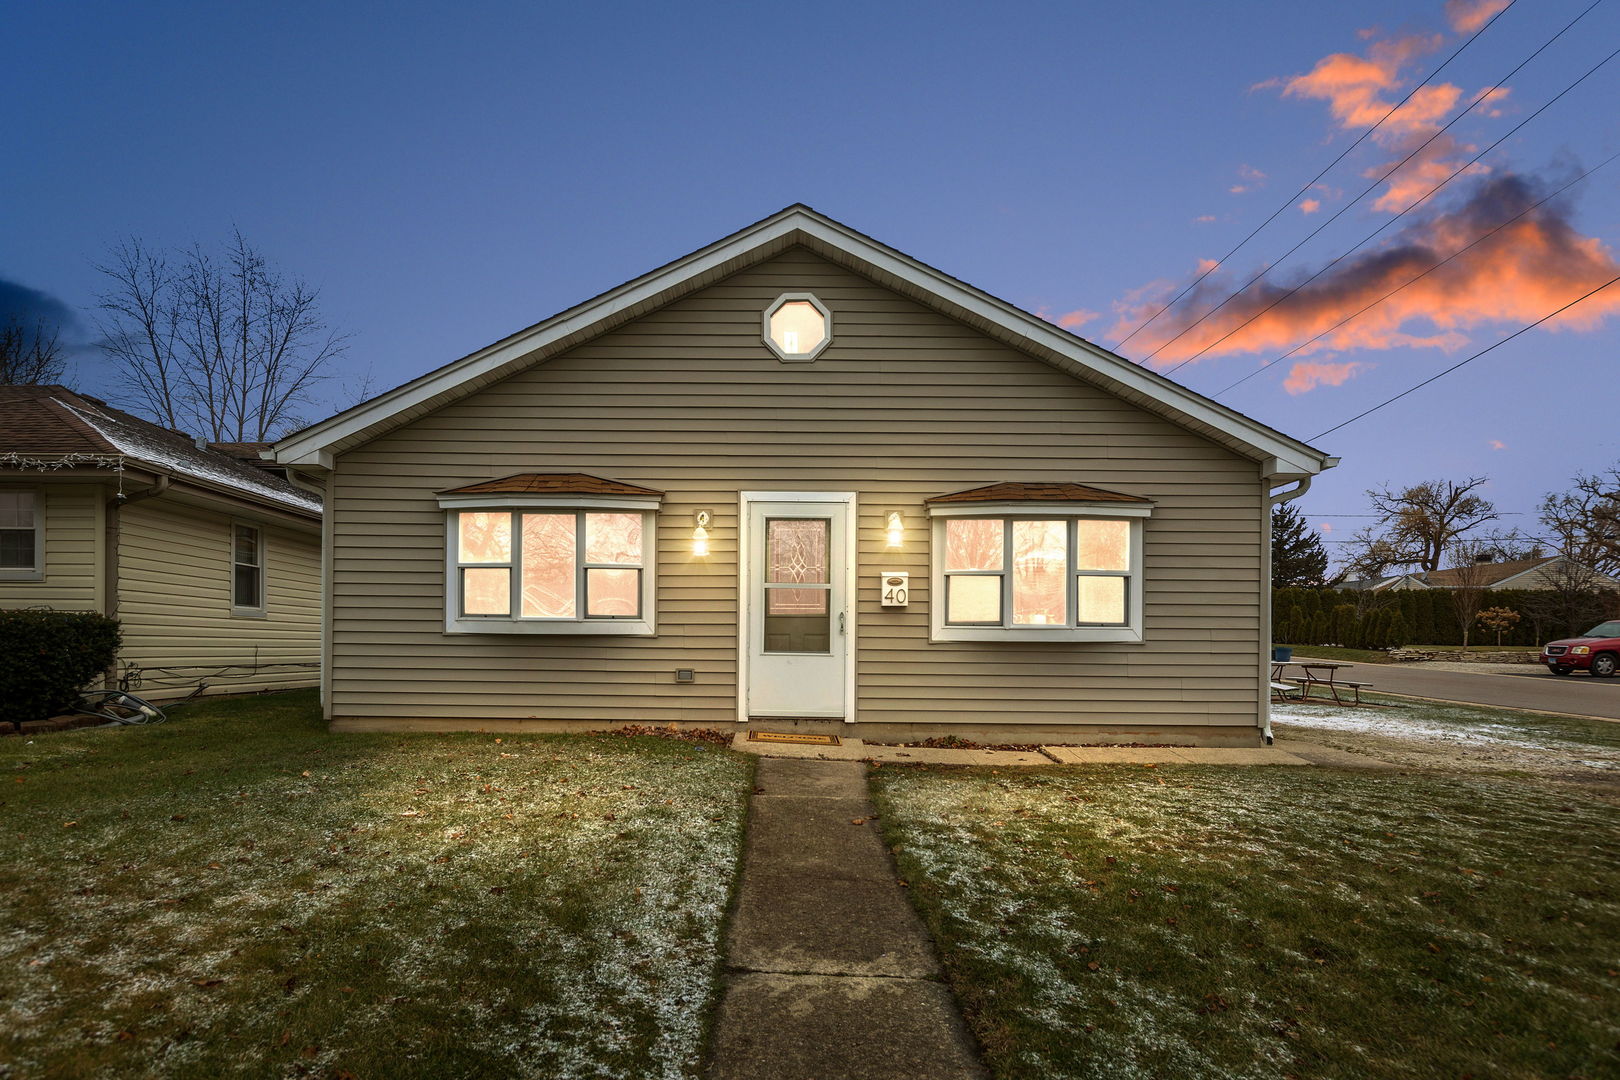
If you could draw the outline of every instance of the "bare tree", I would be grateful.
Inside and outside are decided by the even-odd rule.
[[[1489,478],[1471,477],[1461,483],[1445,480],[1426,481],[1400,490],[1374,489],[1366,492],[1378,520],[1355,535],[1346,566],[1348,572],[1365,576],[1379,576],[1392,569],[1413,568],[1429,571],[1438,570],[1449,549],[1471,531],[1498,516],[1492,502],[1475,493]]]
[[[62,379],[66,364],[66,356],[60,345],[58,328],[41,319],[28,326],[20,316],[13,316],[0,329],[0,385],[37,385],[57,383]]]
[[[1458,541],[1448,548],[1456,585],[1448,591],[1461,628],[1463,649],[1468,648],[1470,633],[1483,604],[1488,569],[1491,564],[1490,554],[1486,546],[1478,542]]]
[[[131,238],[112,247],[105,262],[97,266],[109,284],[100,298],[101,347],[118,364],[121,383],[137,407],[163,424],[214,441],[265,441],[298,427],[298,410],[346,347],[346,338],[330,329],[319,312],[318,293],[300,280],[289,281],[237,232],[218,258],[198,245],[167,255]]]
[[[1604,473],[1575,475],[1568,490],[1548,494],[1540,505],[1540,520],[1559,545],[1560,552],[1603,573],[1620,575],[1620,462]]]

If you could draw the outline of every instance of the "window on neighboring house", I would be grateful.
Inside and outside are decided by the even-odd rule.
[[[40,580],[43,576],[43,522],[36,493],[32,491],[0,491],[0,579],[15,580]]]
[[[601,510],[547,507],[530,509],[459,510],[449,513],[451,577],[448,601],[448,629],[464,632],[632,634],[652,632],[652,513],[641,509],[605,508]]]
[[[977,514],[961,510],[935,519],[935,608],[933,634],[935,640],[1046,640],[1141,641],[1141,517],[1084,516],[1073,511],[1031,508],[1029,514]]]
[[[233,575],[232,590],[232,604],[235,612],[241,614],[261,614],[264,610],[264,554],[263,531],[258,527],[236,524],[233,528],[232,567]]]

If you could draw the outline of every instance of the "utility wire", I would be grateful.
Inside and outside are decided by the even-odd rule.
[[[1161,344],[1139,362],[1144,364],[1166,348],[1194,329],[1268,274],[1295,252],[1319,234],[1381,184],[1415,157],[1480,104],[1490,99],[1493,93],[1498,90],[1512,77],[1554,43],[1594,8],[1601,4],[1604,0],[1594,0],[1590,5],[1499,80],[1491,87],[1477,96],[1441,128],[1436,131],[1345,204],[1277,259],[1269,263],[1241,286],[1220,302],[1174,336]],[[1188,362],[1191,357],[1168,370],[1173,371]],[[1527,118],[1515,127],[1515,131],[1531,118]],[[1559,97],[1581,81],[1577,80],[1576,84],[1566,88]],[[1487,152],[1501,141],[1499,140],[1487,148]],[[1402,214],[1413,208],[1414,204],[1402,211]],[[1335,263],[1344,257],[1342,254]],[[1552,103],[1548,102],[1543,109]]]
[[[1392,397],[1312,437],[1313,442],[1395,402],[1428,385],[1577,305],[1620,281],[1620,274],[1552,312],[1504,337],[1496,342]]]
[[[1620,151],[1592,167],[1537,202],[1504,221],[1453,253],[1311,338],[1269,361],[1212,395],[1217,398],[1342,327],[1348,323],[1461,255],[1561,194],[1620,157]]]
[[[1417,92],[1433,80],[1514,4],[1518,0],[1510,0],[1509,4],[1494,15],[1468,38],[1448,57],[1370,127],[1365,130],[1331,162],[1274,211],[1219,260],[1205,269],[1185,287],[1115,345],[1117,350],[1166,312],[1217,268],[1222,265],[1280,215],[1294,204],[1295,200],[1304,195],[1386,121],[1413,98]]]
[[[1620,49],[1616,49],[1552,98],[1413,202],[1346,251],[1337,256],[1308,277],[1292,287],[1238,325],[1164,372],[1168,375],[1205,354],[1293,296],[1341,261],[1360,249],[1407,214],[1421,205],[1452,181],[1465,172],[1490,152],[1620,54]],[[1208,313],[1206,317],[1241,293],[1241,288]],[[1247,284],[1252,283],[1269,272],[1268,268]]]

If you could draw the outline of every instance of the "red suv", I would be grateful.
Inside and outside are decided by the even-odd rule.
[[[1613,677],[1620,662],[1620,619],[1599,624],[1580,637],[1565,639],[1549,643],[1543,647],[1541,660],[1555,675],[1566,675],[1577,669],[1587,669],[1595,677]]]

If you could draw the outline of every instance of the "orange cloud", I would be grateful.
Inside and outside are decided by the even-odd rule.
[[[1300,210],[1307,215],[1315,213],[1320,209],[1322,203],[1318,200],[1313,198],[1306,198],[1299,205]]]
[[[1373,203],[1374,209],[1398,213],[1417,203],[1445,182],[1465,164],[1460,153],[1472,153],[1475,148],[1460,144],[1447,135],[1435,139],[1393,173],[1385,190]],[[1489,167],[1477,162],[1467,166],[1460,175],[1483,174],[1490,171]],[[1386,164],[1367,170],[1365,175],[1371,177],[1382,176],[1390,166]]]
[[[1099,312],[1084,309],[1076,309],[1060,315],[1056,320],[1057,325],[1066,329],[1074,330],[1099,317]]]
[[[1340,386],[1359,371],[1372,365],[1358,361],[1339,363],[1298,362],[1293,365],[1282,387],[1291,395],[1300,395],[1321,385]]]
[[[1313,280],[1261,281],[1194,327],[1196,320],[1226,296],[1234,286],[1218,273],[1205,279],[1183,301],[1132,340],[1141,356],[1158,351],[1150,363],[1162,369],[1192,358],[1286,350],[1319,334],[1323,337],[1302,351],[1305,355],[1330,350],[1385,349],[1403,346],[1456,350],[1470,341],[1466,331],[1491,323],[1523,324],[1540,318],[1620,272],[1614,253],[1599,239],[1580,234],[1567,219],[1568,208],[1555,200],[1528,212],[1461,255],[1413,283],[1408,282],[1540,200],[1542,192],[1526,178],[1504,173],[1475,178],[1463,203],[1415,214],[1386,245],[1337,262]],[[1109,332],[1117,342],[1174,293],[1174,286],[1156,282],[1115,305],[1119,319]],[[1620,290],[1607,290],[1545,325],[1549,329],[1590,330],[1620,311]]]
[[[1507,448],[1507,444],[1501,440],[1497,439],[1491,439],[1489,444],[1493,450],[1504,450]]]
[[[1445,14],[1450,24],[1455,31],[1461,34],[1470,34],[1481,28],[1494,16],[1509,6],[1510,0],[1445,0]]]
[[[1325,534],[1331,534],[1334,530],[1334,526],[1329,522],[1321,522],[1318,527],[1321,532]]]
[[[1209,223],[1217,220],[1216,216],[1211,214],[1206,214],[1195,217],[1195,223]]]
[[[1247,164],[1241,164],[1238,169],[1238,174],[1242,179],[1253,182],[1261,182],[1267,179],[1267,174],[1262,171]]]

